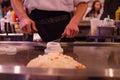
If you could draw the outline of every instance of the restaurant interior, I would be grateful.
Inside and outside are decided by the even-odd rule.
[[[113,18],[110,13],[103,17],[105,10],[105,4],[104,6],[106,0],[91,0],[88,2],[88,6],[81,20],[78,25],[79,31],[78,35],[74,37],[74,41],[61,41],[61,38],[47,42],[44,42],[37,32],[33,32],[32,36],[33,34],[32,41],[29,34],[24,32],[21,28],[20,23],[19,15],[16,14],[11,4],[10,0],[0,0],[0,54],[0,80],[120,80],[120,26],[120,4],[118,7],[115,11],[114,14],[114,18]],[[93,15],[94,6],[96,6],[98,11],[94,14]],[[108,0],[111,4],[112,4],[112,0]],[[73,15],[75,14],[73,10]],[[18,1],[22,1],[20,0],[15,0]],[[24,1],[28,1],[26,0],[21,0]]]

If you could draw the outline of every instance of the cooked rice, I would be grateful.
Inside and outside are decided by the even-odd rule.
[[[81,69],[85,69],[86,67],[75,60],[71,57],[69,56],[58,53],[49,53],[45,55],[40,55],[36,58],[32,59],[27,65],[27,67],[31,67],[46,68],[66,68],[69,69],[67,68],[72,69],[76,69],[74,68]]]

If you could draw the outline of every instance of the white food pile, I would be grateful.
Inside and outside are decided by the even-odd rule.
[[[38,57],[31,60],[27,65],[27,67],[31,67],[44,68],[64,68],[67,69],[65,68],[70,69],[85,69],[86,67],[75,60],[71,57],[69,56],[58,53],[50,53],[43,55],[39,55]]]

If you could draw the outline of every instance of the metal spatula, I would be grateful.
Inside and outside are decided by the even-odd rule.
[[[55,40],[52,41],[54,42],[60,42],[63,37],[61,37]]]

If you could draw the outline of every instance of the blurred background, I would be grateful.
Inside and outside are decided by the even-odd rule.
[[[76,39],[76,41],[91,41],[91,39],[89,39],[90,38],[90,36],[92,36],[93,38],[96,39],[96,37],[93,37],[93,35],[96,36],[96,35],[94,35],[94,32],[96,34],[96,32],[95,31],[93,31],[93,35],[91,35],[91,30],[95,29],[95,28],[92,28],[90,20],[91,21],[91,19],[93,19],[93,18],[97,18],[97,23],[99,23],[99,24],[93,24],[98,26],[101,26],[101,25],[106,27],[107,26],[108,27],[109,26],[111,28],[111,25],[112,27],[117,25],[115,25],[115,22],[118,22],[116,21],[117,19],[116,18],[115,12],[118,8],[119,7],[119,4],[116,4],[119,3],[119,0],[117,0],[115,1],[115,0],[105,0],[105,1],[104,0],[90,0],[89,4],[88,4],[88,7],[83,17],[83,20],[80,22],[79,27],[80,28],[80,32],[77,37],[75,38]],[[15,14],[14,10],[12,8],[10,3],[10,0],[0,0],[0,32],[1,34],[0,35],[1,37],[6,38],[1,40],[15,40],[16,41],[16,40],[25,40],[25,41],[28,40],[29,38],[28,38],[28,35],[21,32],[21,30],[20,30],[20,26],[19,26],[19,19],[18,19],[18,16]],[[40,36],[36,33],[33,34],[35,36],[33,37],[33,41],[41,41],[41,39]],[[116,32],[113,33],[114,28],[112,28],[112,32],[108,32],[112,34],[108,34],[114,36],[113,34],[116,34]],[[106,1],[106,2],[110,2],[106,4],[105,7],[104,7],[104,2]],[[103,30],[106,33],[106,30],[108,31],[108,28],[107,29],[105,28],[106,30]],[[117,30],[118,32],[117,34],[119,34],[120,31],[119,30]],[[109,36],[110,39],[114,37]],[[3,33],[7,33],[7,34],[3,34]],[[115,7],[113,7],[114,5]],[[104,8],[106,8],[105,10]],[[109,9],[108,6],[109,6]],[[118,1],[116,2],[116,1]],[[15,33],[13,34],[13,33]],[[11,37],[13,37],[11,38]],[[92,41],[94,41],[92,40]],[[99,41],[97,40],[97,41]],[[119,20],[119,19],[118,19]],[[119,22],[119,21],[118,21]],[[119,25],[118,25],[119,26]],[[7,27],[6,27],[7,26]],[[10,26],[10,27],[9,26]],[[12,27],[11,27],[12,26]],[[115,28],[116,29],[116,28]],[[103,33],[103,32],[102,32]],[[12,33],[12,34],[11,33]],[[103,35],[102,35],[103,36]],[[108,37],[108,36],[107,36]],[[105,37],[106,38],[106,37]],[[114,40],[113,41],[114,41]]]

